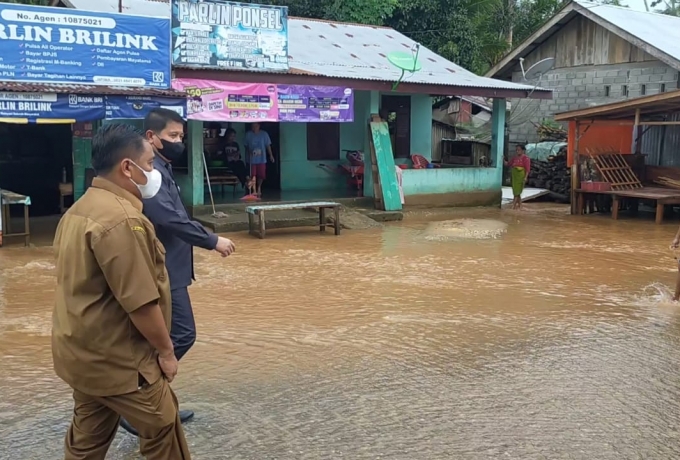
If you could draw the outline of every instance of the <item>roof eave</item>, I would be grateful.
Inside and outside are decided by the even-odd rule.
[[[646,107],[656,104],[664,104],[675,103],[680,104],[680,90],[671,92],[652,95],[591,107],[555,114],[554,121],[563,121],[590,120],[607,117],[621,112],[625,110],[634,110],[638,109],[647,112]],[[658,110],[663,112],[663,109]]]
[[[292,73],[248,72],[238,71],[227,71],[207,69],[174,68],[174,78],[186,78],[247,83],[262,83],[319,86],[343,86],[358,90],[392,92],[392,86],[395,82],[375,80],[331,77],[309,73],[304,73],[298,69],[291,69]],[[475,96],[495,98],[513,98],[552,99],[552,91],[544,89],[513,89],[476,87],[459,85],[448,85],[402,82],[396,87],[395,93],[425,94],[436,96]]]

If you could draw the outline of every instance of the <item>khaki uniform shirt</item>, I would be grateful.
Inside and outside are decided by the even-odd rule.
[[[57,375],[74,389],[93,396],[107,396],[131,393],[138,389],[140,373],[148,383],[156,382],[162,375],[157,359],[157,352],[132,324],[129,314],[142,306],[158,301],[169,331],[171,318],[171,305],[169,280],[165,266],[165,250],[156,237],[153,225],[142,213],[142,202],[133,195],[105,179],[95,178],[87,191],[65,214],[59,224],[54,242],[57,280],[56,302],[53,314],[52,347],[54,366]]]

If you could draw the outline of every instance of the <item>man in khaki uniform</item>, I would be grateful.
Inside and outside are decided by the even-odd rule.
[[[53,316],[52,345],[54,367],[57,375],[73,388],[74,416],[65,441],[65,460],[103,460],[116,433],[121,415],[139,432],[141,453],[151,460],[182,460],[191,458],[178,415],[178,402],[169,385],[177,373],[177,363],[169,333],[171,310],[169,282],[165,264],[165,250],[157,240],[153,226],[142,213],[142,198],[152,197],[160,188],[161,176],[153,167],[154,153],[152,147],[134,127],[113,123],[99,130],[92,140],[92,164],[98,175],[84,195],[68,210],[59,223],[55,240],[57,282],[56,301]]]

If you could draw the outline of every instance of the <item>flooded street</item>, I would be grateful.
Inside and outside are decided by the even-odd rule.
[[[646,219],[614,221],[605,217],[575,217],[528,211],[520,214],[490,210],[460,210],[448,217],[420,215],[376,229],[321,235],[313,229],[276,230],[263,241],[239,233],[233,236],[239,251],[227,260],[197,249],[197,280],[191,291],[199,332],[198,342],[182,362],[174,386],[183,408],[196,410],[196,419],[184,428],[195,459],[388,459],[392,460],[437,459],[680,459],[680,306],[669,304],[669,289],[674,283],[674,261],[668,247],[677,229],[676,222],[658,226]],[[62,445],[72,409],[69,390],[52,371],[49,341],[54,286],[51,248],[2,248],[0,260],[0,459],[62,459]],[[427,221],[463,217],[499,220],[508,231],[497,239],[425,239]],[[136,439],[120,431],[109,453],[109,459],[138,459]]]

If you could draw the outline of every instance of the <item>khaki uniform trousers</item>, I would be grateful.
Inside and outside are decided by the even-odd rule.
[[[89,396],[74,389],[74,416],[65,441],[65,460],[104,460],[117,431],[121,415],[125,418],[140,434],[140,452],[149,460],[190,460],[190,454],[184,435],[178,413],[178,402],[174,393],[165,379],[161,378],[152,384],[145,384],[136,392],[122,395],[101,397]]]

